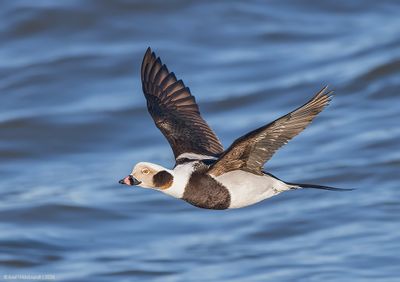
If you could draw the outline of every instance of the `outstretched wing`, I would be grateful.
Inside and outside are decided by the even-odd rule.
[[[271,123],[253,131],[237,139],[223,154],[218,161],[211,166],[208,173],[217,176],[233,170],[243,170],[262,175],[262,167],[273,155],[279,148],[287,143],[291,139],[302,131],[328,104],[331,98],[330,94],[333,92],[327,92],[327,87],[325,87],[320,91],[307,103],[290,113],[276,120]]]
[[[156,125],[167,139],[172,149],[176,159],[184,153],[191,153],[209,156],[218,156],[223,152],[223,148],[216,135],[201,116],[194,96],[192,96],[188,87],[186,87],[182,80],[177,80],[173,72],[169,72],[165,64],[148,48],[144,56],[141,68],[141,78],[143,91],[147,101],[148,110],[152,117]]]

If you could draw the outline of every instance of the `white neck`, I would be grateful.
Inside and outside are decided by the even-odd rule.
[[[194,171],[193,164],[194,163],[184,163],[186,164],[179,165],[175,167],[173,171],[167,171],[170,172],[173,176],[173,182],[172,186],[166,189],[162,190],[161,191],[176,198],[182,198],[185,191],[185,188],[193,171]]]

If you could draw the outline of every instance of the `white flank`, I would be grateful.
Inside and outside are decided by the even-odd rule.
[[[288,185],[283,182],[268,175],[259,176],[251,173],[239,170],[235,170],[214,178],[219,182],[225,186],[229,190],[231,197],[231,203],[229,208],[239,208],[251,205],[290,189]]]
[[[211,159],[217,159],[216,157],[199,154],[193,153],[184,153],[180,155],[176,158],[178,160],[184,158],[196,160]]]

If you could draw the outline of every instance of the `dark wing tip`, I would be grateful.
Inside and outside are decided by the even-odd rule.
[[[328,103],[333,99],[334,95],[334,91],[329,89],[329,85],[325,85],[319,92],[317,92],[313,98],[313,100],[316,99],[318,99],[322,97],[327,97]]]
[[[333,91],[328,89],[328,85],[327,85],[321,89],[317,94],[315,94],[313,98],[301,107],[297,109],[300,109],[305,106],[319,108],[319,112],[323,110],[322,109],[329,105],[332,100],[334,96],[333,94],[334,92]]]
[[[156,62],[156,56],[154,52],[152,51],[151,47],[148,47],[145,53],[142,61],[141,70],[141,77],[142,81],[144,81],[146,77],[146,71],[147,73],[149,72],[151,67],[154,63],[155,60]]]
[[[142,69],[145,64],[146,63],[148,62],[152,55],[155,56],[154,51],[153,53],[150,47],[148,47],[144,55],[142,62]]]

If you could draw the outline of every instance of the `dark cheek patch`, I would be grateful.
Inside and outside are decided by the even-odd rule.
[[[172,184],[173,180],[173,177],[169,172],[165,171],[161,171],[159,172],[153,176],[153,182],[154,186],[161,189],[165,189],[169,188]]]

